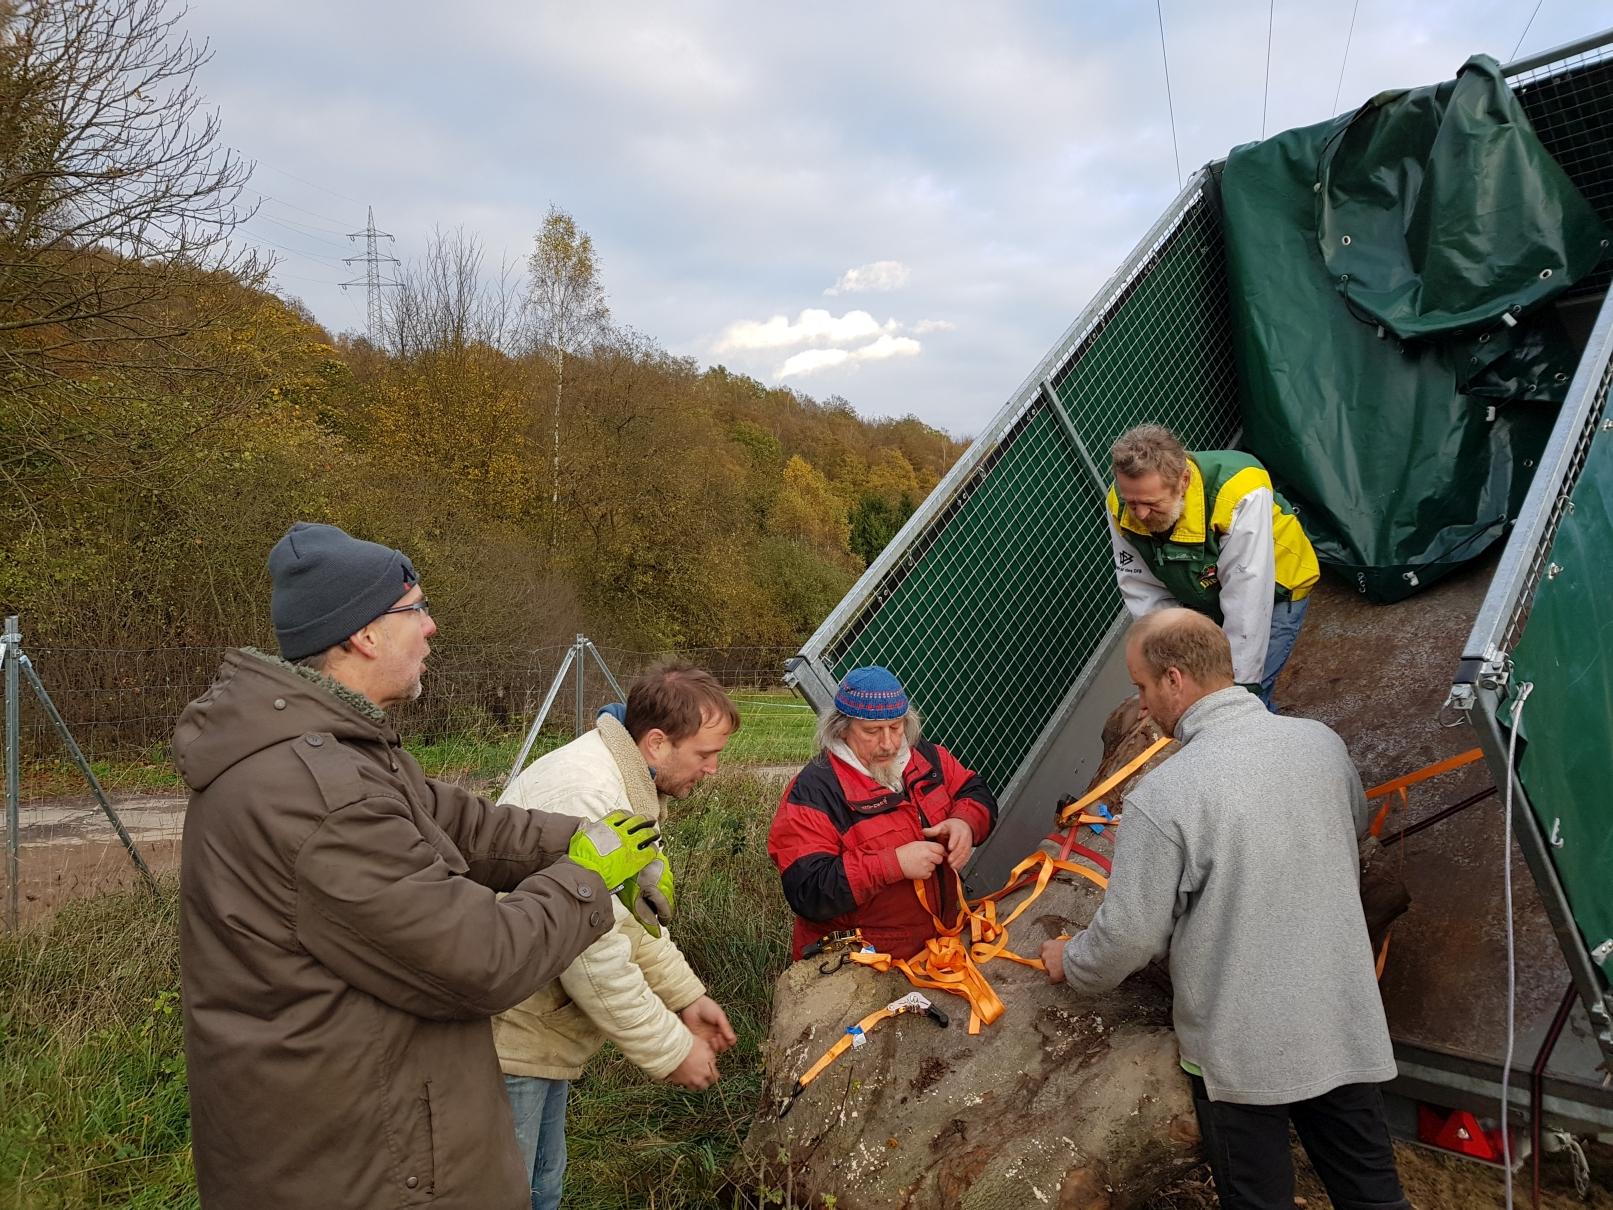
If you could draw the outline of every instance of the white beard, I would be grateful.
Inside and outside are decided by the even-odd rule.
[[[889,760],[871,763],[868,768],[869,775],[877,782],[889,790],[898,791],[902,789],[902,776],[907,762],[908,754],[905,749]]]

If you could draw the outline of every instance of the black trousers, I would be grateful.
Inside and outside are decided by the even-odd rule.
[[[1257,1106],[1210,1100],[1202,1078],[1191,1077],[1195,1109],[1221,1207],[1239,1210],[1293,1210],[1294,1178],[1288,1128],[1291,1121],[1336,1210],[1411,1210],[1399,1181],[1381,1093],[1376,1084],[1347,1084],[1313,1099],[1283,1105]]]

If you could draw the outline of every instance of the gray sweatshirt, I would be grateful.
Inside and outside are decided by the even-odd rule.
[[[1357,840],[1370,821],[1367,802],[1342,740],[1321,722],[1271,714],[1243,687],[1212,692],[1184,712],[1175,729],[1184,746],[1128,792],[1106,896],[1090,927],[1068,942],[1062,954],[1066,979],[1074,991],[1105,991],[1167,951],[1174,988],[1173,1016],[1183,1061],[1199,1068],[1212,1099],[1248,1104],[1284,1104],[1315,1097],[1343,1084],[1392,1080],[1396,1071],[1359,896]]]

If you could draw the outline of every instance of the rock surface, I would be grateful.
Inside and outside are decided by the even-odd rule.
[[[743,1150],[747,1182],[788,1191],[791,1205],[818,1206],[832,1193],[836,1210],[1029,1207],[1116,1209],[1138,1205],[1197,1161],[1198,1137],[1187,1082],[1169,1024],[1169,988],[1161,972],[1146,970],[1105,996],[1082,996],[1048,983],[1042,971],[998,959],[982,969],[1005,1004],[1003,1016],[971,1038],[966,1001],[937,991],[925,994],[951,1018],[945,1030],[916,1013],[883,1022],[807,1087],[786,1117],[776,1116],[797,1079],[848,1026],[913,989],[902,974],[849,965],[823,976],[815,959],[793,964],[775,988],[775,1015],[768,1039],[764,1099]],[[1032,956],[1045,939],[1087,923],[1100,900],[1096,887],[1060,876],[1012,927],[1012,949]]]

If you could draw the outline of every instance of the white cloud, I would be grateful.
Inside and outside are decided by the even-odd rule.
[[[807,350],[796,354],[787,359],[777,372],[776,377],[781,379],[794,375],[804,375],[843,364],[851,358],[852,354],[845,349],[829,349]]]
[[[876,336],[892,329],[892,324],[881,325],[866,311],[856,310],[837,317],[827,310],[810,308],[801,311],[794,324],[783,315],[777,315],[764,322],[740,321],[730,324],[714,347],[716,353],[761,349],[777,349],[810,344],[843,344]]]
[[[918,356],[923,346],[913,338],[882,333],[874,342],[851,350],[837,348],[806,350],[787,359],[777,372],[776,377],[781,380],[787,377],[803,375],[851,363]]]
[[[915,335],[923,335],[935,332],[949,332],[955,330],[956,325],[950,321],[925,319],[918,321],[912,325],[911,330]]]
[[[909,337],[882,334],[877,340],[852,352],[852,359],[857,360],[882,360],[894,357],[906,357],[919,355],[922,347],[920,342]]]
[[[867,292],[885,292],[899,289],[907,284],[910,274],[909,268],[900,261],[884,260],[849,269],[843,274],[836,285],[825,289],[824,294],[832,296],[844,293]]]

